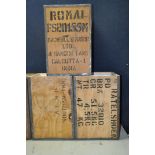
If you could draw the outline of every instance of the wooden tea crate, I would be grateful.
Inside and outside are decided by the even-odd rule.
[[[90,74],[91,72],[91,27],[92,23],[91,18],[91,5],[89,4],[80,4],[78,5],[45,5],[44,8],[45,31],[46,53],[46,59],[47,73],[50,74]]]
[[[108,73],[94,73],[94,75],[86,76],[75,76],[74,79],[74,95],[75,105],[74,109],[75,113],[75,120],[76,124],[75,131],[76,138],[81,139],[102,138],[109,139],[118,139],[119,137],[120,120],[119,109],[120,106],[119,101],[120,96],[119,94],[120,90],[119,86],[120,82],[120,76],[114,73],[110,73],[106,72]]]
[[[73,134],[72,127],[72,118],[71,114],[72,108],[72,77],[70,76],[48,76],[45,74],[35,74],[28,78],[29,91],[31,110],[32,132],[32,138],[38,139],[43,138],[56,138],[69,139],[73,137],[72,132]]]

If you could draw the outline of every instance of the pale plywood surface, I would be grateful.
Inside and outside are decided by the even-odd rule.
[[[71,91],[72,85],[71,80],[72,78],[68,76],[38,76],[35,76],[31,77],[31,91],[32,105],[31,103],[32,109],[32,114],[31,112],[32,120],[32,134],[33,138],[72,138],[72,132],[71,111],[71,95],[72,89]]]
[[[76,85],[75,84],[76,90],[76,98],[77,120],[77,138],[117,138],[119,135],[119,86],[118,88],[119,82],[119,77],[114,75],[109,75],[109,74],[105,76],[102,74],[93,76],[77,76],[75,77]]]
[[[49,6],[45,8],[45,25],[46,31],[45,29],[46,36],[47,64],[47,68],[48,74],[75,74],[90,73],[90,69],[91,49],[91,9],[90,5],[79,5],[75,6],[69,5],[70,6],[65,5],[65,7],[63,6]],[[80,24],[87,24],[87,26],[83,26],[81,27],[86,27],[83,32],[78,32],[73,29],[74,25],[78,25],[78,31],[80,28]],[[71,26],[65,26],[65,28],[63,28],[64,32],[61,31],[61,25],[63,25],[64,24],[70,24]],[[69,32],[64,31],[69,27],[71,27],[73,30]],[[56,27],[58,27],[58,31],[55,32]],[[52,20],[51,18],[51,13],[53,16]]]
[[[76,140],[78,141],[70,140],[64,140],[66,141],[60,140],[27,140],[26,145],[26,154],[29,155],[129,155],[129,138],[124,129],[122,127],[121,130],[120,139],[118,140]]]

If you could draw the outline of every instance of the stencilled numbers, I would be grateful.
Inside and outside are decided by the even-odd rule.
[[[77,119],[77,124],[79,127],[86,126],[99,126],[104,124],[104,107],[103,103],[98,102],[97,99],[92,98],[88,101],[90,102],[84,102],[81,98],[77,98],[77,104],[78,108],[82,113],[82,115],[78,116]]]

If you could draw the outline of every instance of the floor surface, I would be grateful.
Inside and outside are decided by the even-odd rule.
[[[122,128],[121,127],[121,132],[120,139],[118,140],[63,140],[27,140],[26,145],[26,155],[128,155],[129,153],[129,138],[124,129]]]

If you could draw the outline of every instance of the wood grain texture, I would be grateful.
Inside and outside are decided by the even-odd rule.
[[[72,138],[72,134],[71,105],[72,85],[71,80],[73,79],[69,76],[34,76],[32,77],[31,78],[31,83],[32,113],[32,134],[33,138]]]
[[[50,74],[81,74],[85,73],[90,74],[91,72],[91,5],[87,4],[83,4],[85,5],[69,5],[57,6],[53,5],[47,6],[44,7],[45,29],[46,49],[47,73]]]
[[[119,82],[120,78],[119,75],[112,73],[95,73],[94,75],[88,76],[75,76],[74,80],[75,82],[75,94],[76,114],[77,138],[82,138],[86,139],[93,138],[117,139],[119,136],[119,129],[120,125],[119,118]]]

